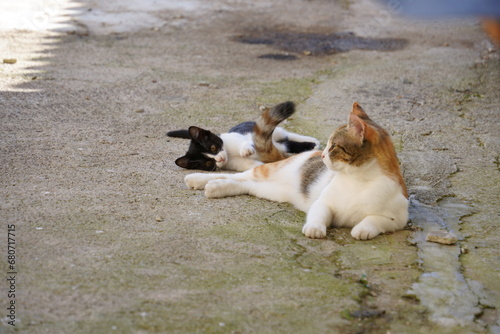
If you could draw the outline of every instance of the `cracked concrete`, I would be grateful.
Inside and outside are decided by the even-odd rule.
[[[0,29],[0,58],[16,58],[16,64],[0,64],[0,157],[2,165],[0,215],[4,225],[16,224],[18,279],[16,328],[2,314],[1,330],[18,332],[227,333],[499,333],[498,199],[500,194],[499,146],[499,54],[475,20],[414,21],[391,15],[370,1],[261,1],[249,3],[241,1],[183,2],[183,7],[167,0],[154,8],[156,1],[58,1],[59,12],[38,2],[35,10],[60,23],[60,14],[70,15],[65,25],[47,25],[29,30]],[[353,240],[346,229],[332,229],[325,240],[309,240],[300,233],[305,215],[290,206],[248,197],[208,200],[200,193],[184,188],[183,179],[188,172],[175,167],[174,161],[188,147],[185,141],[165,137],[166,131],[197,124],[221,133],[237,123],[255,118],[258,104],[272,104],[286,100],[297,101],[298,112],[284,125],[291,130],[326,141],[331,132],[345,121],[352,102],[357,101],[392,134],[412,200],[408,229],[364,242]],[[285,36],[354,32],[358,37],[406,40],[405,47],[393,51],[359,50],[317,56],[308,50],[293,52],[271,44],[244,44],[237,40],[254,31],[279,31]],[[449,230],[458,236],[458,243],[452,246],[425,242],[428,230]],[[0,285],[2,309],[7,303],[5,282]],[[261,58],[268,54],[294,57]],[[7,272],[7,262],[1,261],[2,272]],[[5,238],[1,238],[0,248],[6,250]]]

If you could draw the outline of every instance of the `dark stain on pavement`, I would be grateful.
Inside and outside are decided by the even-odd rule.
[[[237,36],[234,40],[242,43],[269,45],[277,49],[287,52],[317,56],[345,52],[356,49],[365,50],[388,51],[394,51],[404,48],[408,43],[407,39],[391,38],[371,38],[361,37],[352,32],[322,33],[315,33],[293,32],[261,29],[251,30],[241,35]],[[294,60],[289,57],[263,55],[258,58],[268,58],[280,60]]]

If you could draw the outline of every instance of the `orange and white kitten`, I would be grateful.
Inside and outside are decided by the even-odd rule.
[[[395,231],[404,228],[408,219],[408,195],[401,173],[393,144],[388,133],[381,127],[370,119],[358,103],[354,103],[349,118],[348,124],[340,127],[332,134],[324,151],[315,151],[305,152],[277,162],[261,165],[242,173],[230,174],[199,173],[187,175],[185,181],[188,187],[196,189],[205,189],[205,195],[210,198],[216,198],[247,194],[274,201],[291,203],[301,210],[307,212],[307,219],[302,231],[309,238],[325,238],[328,226],[352,228],[351,234],[355,239],[364,240],[371,239],[382,233]]]

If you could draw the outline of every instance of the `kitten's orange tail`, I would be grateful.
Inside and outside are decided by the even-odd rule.
[[[283,152],[279,151],[272,141],[272,136],[275,129],[280,123],[292,115],[295,111],[295,103],[288,101],[269,108],[264,108],[253,129],[253,138],[254,144],[259,160],[265,163],[278,161],[289,157]]]

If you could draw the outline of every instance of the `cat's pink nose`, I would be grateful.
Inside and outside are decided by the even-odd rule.
[[[322,159],[326,158],[325,157],[324,153],[322,153],[321,156]]]

